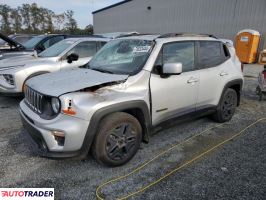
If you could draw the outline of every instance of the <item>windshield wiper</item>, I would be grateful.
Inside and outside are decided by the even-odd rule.
[[[92,70],[98,71],[104,73],[115,74],[113,72],[103,69],[99,68],[95,69],[97,68],[89,68]]]

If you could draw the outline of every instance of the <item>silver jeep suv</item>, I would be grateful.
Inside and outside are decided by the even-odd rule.
[[[219,39],[206,35],[180,34],[167,34],[165,35],[143,35],[124,37],[111,41],[104,46],[87,65],[79,69],[52,73],[32,78],[26,84],[26,93],[25,98],[20,104],[21,113],[23,124],[38,146],[39,152],[42,156],[55,157],[72,157],[76,156],[85,157],[90,149],[98,162],[111,166],[117,166],[126,163],[136,154],[142,141],[148,142],[150,133],[158,126],[171,119],[178,119],[193,115],[205,113],[212,116],[216,122],[225,122],[230,120],[239,104],[243,81],[243,77],[241,69],[241,64],[236,56],[233,46]]]

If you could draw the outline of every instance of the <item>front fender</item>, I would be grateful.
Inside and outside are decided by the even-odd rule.
[[[143,114],[144,118],[144,122],[139,122],[144,124],[145,126],[146,137],[148,137],[151,125],[151,121],[150,112],[148,106],[145,101],[139,100],[134,100],[130,101],[119,103],[105,107],[102,108],[96,111],[93,115],[90,121],[90,125],[89,126],[82,146],[81,151],[84,155],[88,153],[96,135],[101,121],[104,117],[112,113],[117,112],[126,111],[132,109],[140,109]],[[145,140],[148,139],[149,138],[145,138]]]

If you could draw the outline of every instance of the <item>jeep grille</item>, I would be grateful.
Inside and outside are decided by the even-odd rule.
[[[37,92],[31,88],[27,86],[26,85],[25,92],[25,101],[28,106],[35,112],[39,114],[43,113],[42,112],[43,99],[43,95]]]

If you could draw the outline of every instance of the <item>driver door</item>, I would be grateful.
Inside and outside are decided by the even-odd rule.
[[[152,121],[153,125],[159,124],[159,123],[171,118],[180,116],[196,110],[196,104],[198,92],[199,84],[199,74],[197,70],[195,70],[195,42],[191,41],[185,42],[177,42],[165,44],[162,48],[161,52],[158,57],[156,62],[154,71],[151,75],[150,82],[151,97],[152,107]],[[164,67],[162,66],[167,63],[182,63],[182,73],[179,75],[161,76],[158,67]]]
[[[87,64],[96,53],[97,51],[97,42],[89,41],[83,41],[85,42],[81,42],[74,47],[64,56],[63,57],[61,63],[61,68],[62,70],[69,69],[74,69],[76,68],[84,65]],[[77,61],[73,61],[70,63],[69,63],[67,58],[70,54],[74,54],[73,53],[78,55],[79,57]]]

